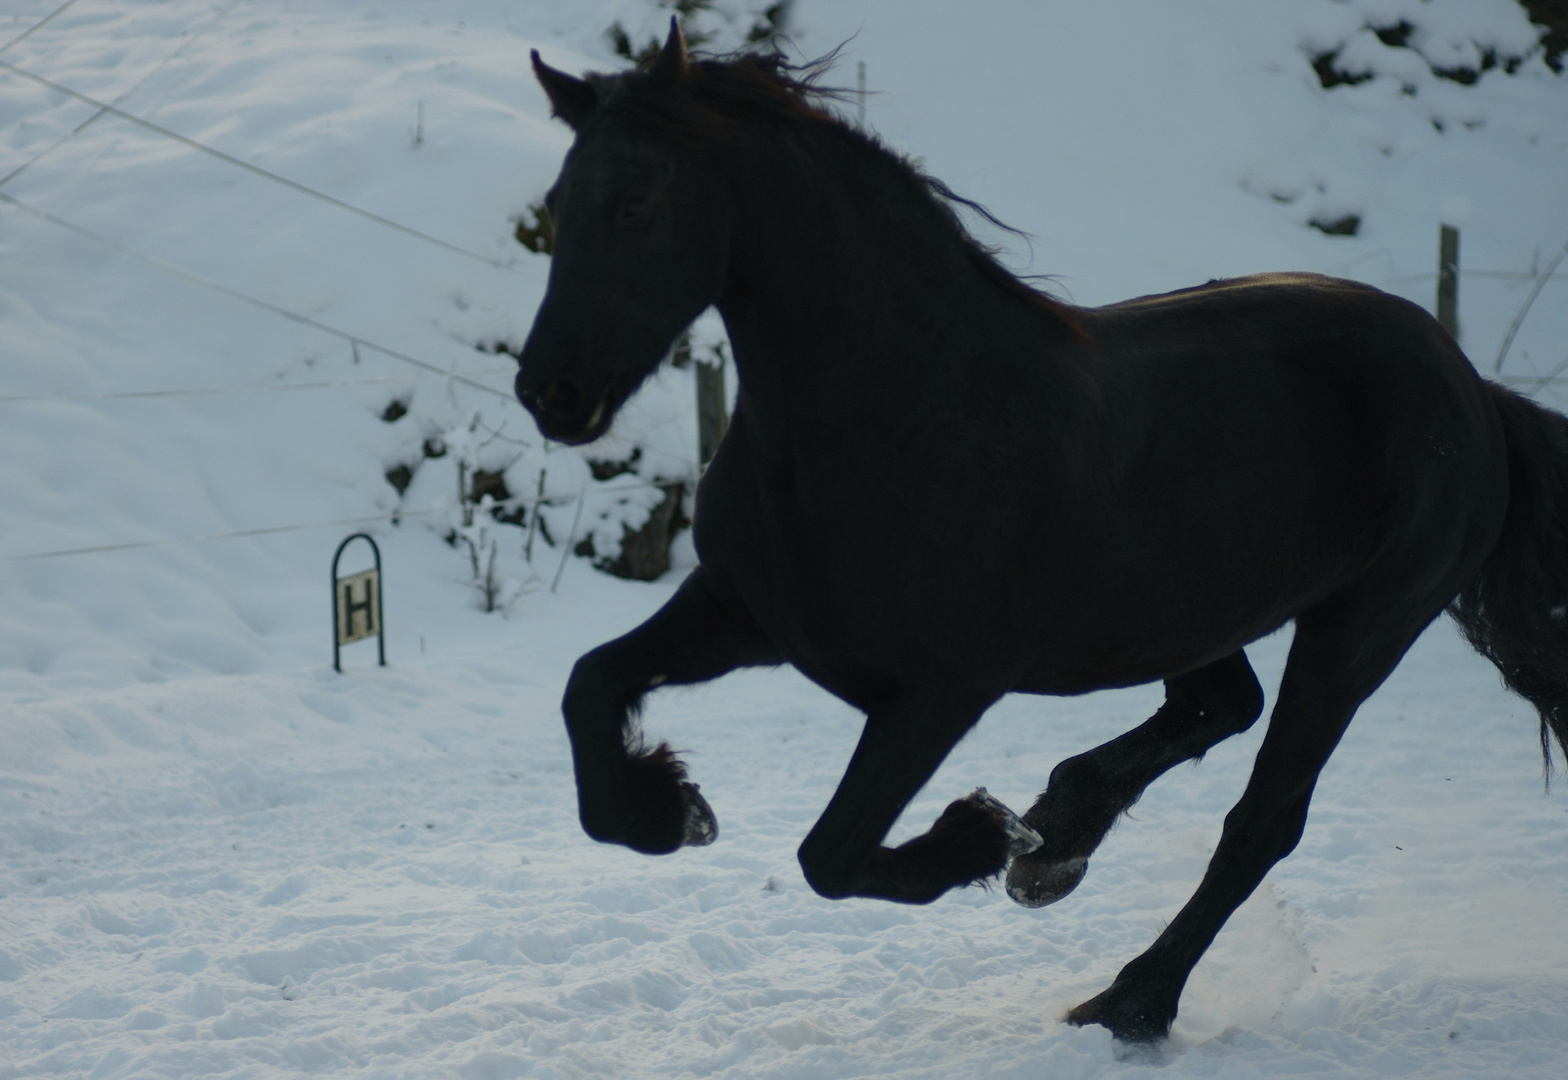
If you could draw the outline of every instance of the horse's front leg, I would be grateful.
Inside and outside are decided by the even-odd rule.
[[[690,575],[669,602],[637,629],[586,654],[575,665],[564,696],[563,711],[571,744],[578,791],[580,819],[585,831],[596,840],[622,844],[648,854],[668,853],[682,846],[712,843],[718,832],[711,809],[686,776],[685,766],[665,744],[647,747],[630,727],[644,695],[654,687],[709,681],[738,667],[782,663],[782,658],[742,608],[721,603],[701,566]]]
[[[831,899],[860,896],[910,903],[929,903],[955,886],[975,883],[1002,872],[1010,858],[1039,846],[1040,837],[983,789],[950,804],[928,832],[894,849],[881,844],[896,819],[990,702],[963,703],[906,693],[898,703],[869,714],[862,737],[834,797],[800,848],[799,857],[808,882],[817,893]]]

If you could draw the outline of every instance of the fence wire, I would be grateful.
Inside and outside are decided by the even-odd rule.
[[[198,388],[165,390],[132,391],[80,394],[0,396],[0,404],[101,401],[106,400],[132,400],[177,397],[191,397],[299,391],[408,382],[410,376],[386,376],[362,379],[283,384],[268,386]],[[474,376],[504,373],[511,369],[488,369],[465,373]]]
[[[232,0],[170,54],[111,102],[105,102],[1,59],[1,69],[97,109],[85,121],[0,179],[2,187],[108,114],[151,132],[371,222],[498,269],[513,271],[514,264],[484,255],[364,209],[205,144],[122,109],[118,105],[229,12],[240,0]],[[510,401],[512,395],[236,289],[142,252],[1,192],[0,201],[138,261],[161,272],[349,342],[356,350],[361,346],[424,371]],[[167,546],[270,535],[318,528],[359,526],[449,512],[452,507],[444,506],[320,522],[283,525],[185,537],[126,542],[7,556],[5,563],[150,549]],[[0,404],[141,399],[294,391],[401,382],[403,378],[388,377],[271,386],[111,392],[93,394],[0,396]],[[693,482],[690,478],[652,480],[563,496],[514,497],[496,505],[501,508],[577,503],[573,529],[574,534],[586,500],[592,497]],[[77,0],[69,0],[0,48],[0,54],[26,39],[70,8]],[[499,374],[511,369],[491,369],[470,375]]]
[[[328,521],[291,524],[173,538],[165,538],[72,548],[5,556],[3,562],[26,562],[93,554],[111,553],[240,538],[247,538],[321,528],[358,526],[448,513],[458,508],[451,503],[416,510],[401,509],[381,514]],[[521,496],[495,502],[492,509],[503,510],[519,507],[556,506],[576,502],[578,506],[574,521],[573,534],[581,518],[583,505],[588,499],[654,488],[665,488],[675,485],[689,486],[695,482],[692,478],[644,481],[595,489],[587,487],[577,495]]]
[[[197,30],[189,34],[176,49],[115,98],[113,105],[117,106],[182,53],[191,45],[226,16],[242,0],[231,0]],[[107,107],[98,110],[66,134],[0,179],[1,188],[48,156],[61,146],[73,139],[103,116],[109,112]]]
[[[164,273],[217,292],[257,308],[312,328],[358,347],[367,348],[417,368],[511,402],[512,394],[422,360],[217,282],[194,272],[145,254],[60,217],[27,204],[1,191],[0,200],[36,217],[133,258]]]
[[[20,35],[0,47],[0,53],[3,53],[44,27],[46,25],[73,5],[78,0],[66,0],[66,2]]]
[[[404,234],[498,269],[510,271],[514,269],[510,263],[481,254],[374,213],[221,151],[92,97],[78,92],[1,59],[0,68],[123,119],[150,131],[335,207]]]

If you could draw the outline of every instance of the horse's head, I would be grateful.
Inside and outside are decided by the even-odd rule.
[[[647,117],[669,116],[680,99],[690,69],[684,40],[673,20],[669,39],[652,67],[616,77],[580,79],[546,66],[534,51],[532,64],[557,116],[574,129],[577,137],[545,202],[555,226],[555,243],[546,294],[522,353],[515,391],[546,437],[574,445],[602,436],[625,401],[661,361],[680,332],[720,295],[727,267],[731,210],[727,186],[708,156],[683,147]]]

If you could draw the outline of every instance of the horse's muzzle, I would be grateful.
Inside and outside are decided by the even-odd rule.
[[[536,389],[525,385],[523,375],[519,373],[515,387],[518,399],[533,416],[542,434],[553,440],[568,444],[579,444],[591,441],[603,433],[607,418],[608,392],[590,399],[576,382],[564,377],[552,378]]]

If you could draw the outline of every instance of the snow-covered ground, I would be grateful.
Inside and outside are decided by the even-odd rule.
[[[1133,1051],[1059,1019],[1148,943],[1194,888],[1258,743],[1253,731],[1159,782],[1107,842],[1077,894],[1040,912],[972,888],[925,908],[820,900],[802,882],[793,850],[830,794],[859,731],[856,714],[789,671],[750,673],[651,699],[646,726],[684,751],[721,821],[717,845],[653,861],[582,837],[557,699],[574,657],[652,612],[693,559],[651,585],[611,580],[562,550],[655,489],[637,485],[694,471],[690,371],[662,375],[591,458],[647,450],[631,474],[594,481],[582,454],[545,448],[509,394],[509,360],[475,348],[523,340],[548,266],[512,239],[513,221],[543,194],[568,143],[527,71],[530,46],[564,69],[618,66],[601,33],[617,19],[641,42],[668,17],[644,0],[416,3],[411,0],[77,0],[29,35],[63,0],[11,0],[0,13],[0,60],[361,210],[357,215],[0,66],[0,1054],[0,1076],[264,1075],[861,1077],[1337,1074],[1559,1078],[1568,1062],[1568,797],[1542,794],[1534,718],[1442,622],[1363,709],[1321,782],[1304,842],[1233,919],[1192,977],[1169,1045]],[[1268,268],[1352,275],[1431,304],[1439,219],[1462,226],[1461,336],[1477,366],[1488,372],[1539,268],[1568,241],[1568,82],[1529,54],[1534,32],[1508,0],[1340,0],[942,4],[801,0],[793,35],[803,55],[845,44],[834,82],[867,65],[867,123],[934,173],[1035,236],[1010,259],[1087,304]],[[907,837],[976,784],[1025,807],[1055,764],[1148,716],[1159,689],[1002,702],[958,750],[897,827]],[[503,611],[481,612],[468,552],[449,546],[459,461],[553,500],[529,564],[522,530],[490,524],[504,576]],[[361,643],[331,672],[327,563],[339,538],[365,526],[384,549],[389,668]],[[1513,340],[1504,375],[1543,375],[1568,358],[1568,281],[1550,281]],[[1431,70],[1479,64],[1483,49],[1524,60],[1465,87]],[[1344,70],[1376,77],[1324,91],[1310,58],[1335,51]],[[1249,650],[1272,689],[1289,633]],[[1306,223],[1354,215],[1357,236],[1326,236]],[[1404,48],[1376,38],[1403,17],[1415,27]],[[399,464],[414,473],[401,497],[383,476]]]

